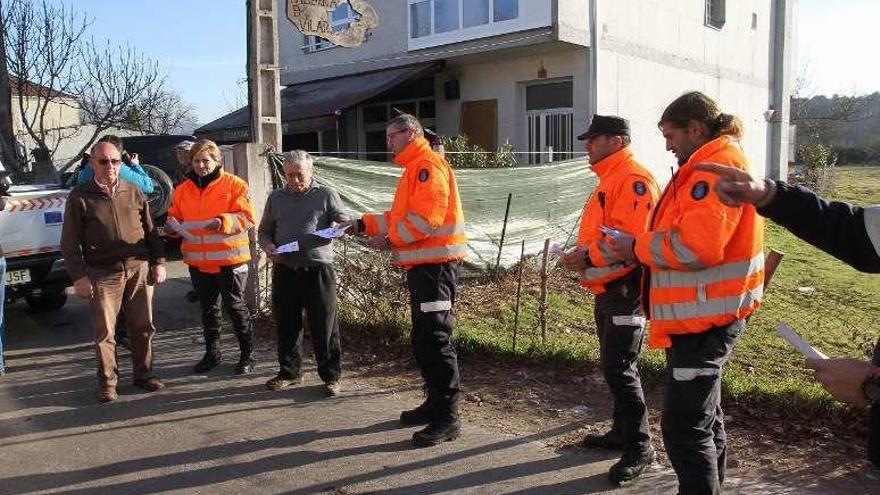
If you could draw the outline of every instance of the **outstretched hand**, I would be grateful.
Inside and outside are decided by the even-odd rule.
[[[744,203],[759,206],[764,206],[770,203],[775,195],[775,182],[755,179],[746,171],[729,166],[711,163],[700,163],[695,165],[695,169],[716,174],[720,178],[715,186],[715,190],[723,204],[733,207],[739,207]]]

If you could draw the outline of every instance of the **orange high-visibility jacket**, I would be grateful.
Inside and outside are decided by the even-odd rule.
[[[399,181],[390,211],[379,214],[367,214],[362,217],[368,236],[386,235],[393,250],[396,266],[407,267],[421,264],[438,263],[465,258],[467,238],[464,232],[464,219],[454,174],[448,163],[441,157],[430,149],[429,143],[423,138],[416,138],[394,157],[394,162],[405,169]]]
[[[612,252],[607,242],[607,237],[599,228],[603,226],[630,234],[634,236],[646,231],[650,214],[658,199],[659,189],[653,176],[634,159],[632,151],[627,146],[603,159],[591,167],[599,178],[599,183],[586,203],[581,219],[577,243],[588,250],[589,261],[594,266],[586,267],[579,280],[581,285],[597,295],[605,292],[605,284],[621,278],[635,269],[635,265],[622,262]]]
[[[185,263],[207,273],[219,273],[221,266],[237,265],[251,260],[248,232],[254,225],[254,209],[248,197],[248,184],[235,175],[220,170],[219,176],[201,190],[192,180],[187,179],[175,188],[168,216],[179,220],[192,236],[182,240],[181,249]],[[219,232],[200,228],[215,218],[220,218],[223,223]]]
[[[721,203],[714,189],[718,178],[714,173],[694,171],[694,163],[709,162],[727,165],[748,171],[749,167],[738,142],[724,135],[707,143],[693,153],[688,162],[679,169],[665,189],[651,221],[649,231],[635,237],[635,257],[648,268],[643,285],[643,300],[647,299],[646,312],[650,320],[649,347],[664,348],[671,346],[670,334],[701,333],[715,326],[727,325],[752,313],[759,307],[763,293],[764,266],[763,243],[764,220],[757,214],[755,206],[729,207]]]

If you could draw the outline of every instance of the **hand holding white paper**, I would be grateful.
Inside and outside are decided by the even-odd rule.
[[[299,251],[299,246],[297,241],[293,241],[284,245],[276,247],[276,254],[290,253]]]
[[[346,225],[343,227],[331,227],[319,230],[312,233],[314,235],[327,239],[332,239],[342,237],[350,226],[351,225]]]
[[[806,342],[790,327],[784,323],[779,323],[776,328],[778,334],[799,352],[808,358],[817,359],[827,359],[827,356],[810,345]]]

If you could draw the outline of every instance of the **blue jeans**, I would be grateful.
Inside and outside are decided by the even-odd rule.
[[[3,356],[3,341],[5,337],[5,331],[6,321],[4,312],[5,306],[5,285],[6,261],[4,257],[0,256],[0,374],[5,373],[5,362]]]

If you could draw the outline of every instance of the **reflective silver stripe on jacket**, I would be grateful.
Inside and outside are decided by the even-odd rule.
[[[233,259],[245,256],[250,256],[250,247],[246,245],[244,246],[218,251],[194,251],[184,250],[183,253],[184,260],[195,261],[221,261],[229,259]]]
[[[720,368],[673,368],[673,379],[676,381],[691,381],[699,377],[716,377],[720,375]]]
[[[665,321],[675,321],[721,315],[734,314],[741,310],[749,307],[755,302],[760,300],[763,294],[763,285],[739,295],[710,299],[702,301],[682,303],[658,304],[651,306],[651,314],[652,320]]]
[[[396,252],[394,257],[397,262],[402,263],[406,263],[414,261],[444,258],[453,258],[464,257],[467,252],[467,245],[458,245],[456,246],[446,246],[418,249]]]
[[[243,232],[241,233],[233,234],[229,235],[221,234],[204,235],[200,236],[194,236],[197,242],[187,242],[190,244],[207,244],[232,243],[249,242],[248,232]]]
[[[607,277],[627,267],[624,263],[616,263],[611,265],[603,267],[590,267],[585,269],[582,275],[582,279],[589,282]]]
[[[452,310],[452,302],[449,300],[440,300],[438,301],[426,302],[420,303],[420,312],[425,313],[447,311]]]
[[[670,243],[674,254],[678,261],[682,264],[693,270],[700,270],[705,268],[692,251],[684,245],[680,238],[680,235],[678,231],[672,231],[669,233],[670,239]]]
[[[399,220],[397,223],[397,233],[401,240],[407,244],[414,243],[415,239],[407,227],[404,220]]]
[[[623,315],[619,316],[612,316],[612,323],[617,326],[635,326],[644,327],[647,321],[645,317],[641,316],[631,315]]]
[[[677,271],[655,271],[651,273],[651,288],[698,287],[714,283],[745,278],[762,270],[764,266],[764,253],[761,252],[750,260],[746,261],[726,263],[709,268],[693,272]]]
[[[406,218],[414,228],[425,236],[430,236],[434,233],[434,229],[420,216],[412,212],[407,212],[405,219]],[[402,219],[400,223],[404,223]]]
[[[376,220],[377,228],[380,235],[384,235],[388,233],[388,228],[387,221],[384,214],[378,214],[373,216]]]
[[[866,230],[878,256],[880,256],[880,205],[873,205],[875,206],[868,207],[864,209],[864,219]]]
[[[663,244],[664,232],[656,232],[652,235],[649,247],[653,262],[656,267],[662,269],[666,269],[670,268],[663,254]]]

